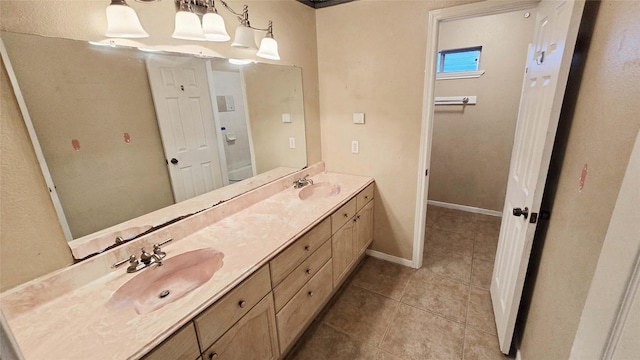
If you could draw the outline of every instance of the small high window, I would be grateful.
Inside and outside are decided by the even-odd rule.
[[[468,71],[478,71],[479,69],[480,56],[482,47],[471,47],[473,48],[468,48],[439,51],[437,63],[437,73],[461,72]]]

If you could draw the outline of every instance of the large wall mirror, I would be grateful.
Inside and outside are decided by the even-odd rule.
[[[306,165],[306,152],[301,68],[257,63],[234,65],[227,60],[164,52],[147,52],[132,48],[93,45],[82,41],[0,32],[55,188],[51,189],[62,207],[68,240],[77,239],[150,212],[279,167],[301,168]]]

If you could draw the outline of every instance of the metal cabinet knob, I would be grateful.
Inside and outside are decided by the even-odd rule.
[[[240,308],[244,308],[246,305],[246,301],[244,300],[240,300],[238,303],[238,304]]]
[[[314,293],[312,292],[314,291],[309,291],[308,294],[309,297],[312,297]]]
[[[347,213],[345,213],[342,215],[346,218],[348,218],[349,217]]]
[[[305,271],[306,274],[310,274],[311,273],[311,269],[309,268],[308,267]]]
[[[304,248],[305,251],[309,251],[310,250],[310,246],[308,245],[307,244]]]
[[[215,353],[210,353],[208,356],[209,359],[212,360],[210,359],[214,359],[218,358],[218,354],[214,352]]]

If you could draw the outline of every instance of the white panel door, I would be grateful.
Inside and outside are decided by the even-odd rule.
[[[584,3],[580,1],[542,1],[538,7],[534,38],[533,48],[527,61],[528,70],[524,80],[514,144],[510,167],[509,177],[498,246],[491,285],[491,295],[501,351],[507,355],[510,349],[536,224],[532,222],[539,211],[561,107],[575,41]],[[529,215],[515,216],[516,209],[528,210]]]
[[[152,56],[147,61],[147,67],[155,105],[159,126],[172,185],[175,201],[179,202],[223,186],[217,139],[205,62],[197,59],[188,59],[165,56]]]

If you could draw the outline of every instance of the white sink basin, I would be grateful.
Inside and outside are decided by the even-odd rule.
[[[130,280],[121,286],[112,296],[105,306],[110,309],[124,309],[133,307],[138,314],[144,314],[149,313],[179,299],[208,281],[223,265],[223,253],[211,248],[205,248],[191,251],[172,257],[167,256],[163,261],[162,267],[152,263],[148,268],[143,269]]]
[[[300,190],[298,195],[301,200],[309,200],[326,198],[337,195],[339,194],[341,189],[339,185],[327,182],[322,182],[307,186]]]

